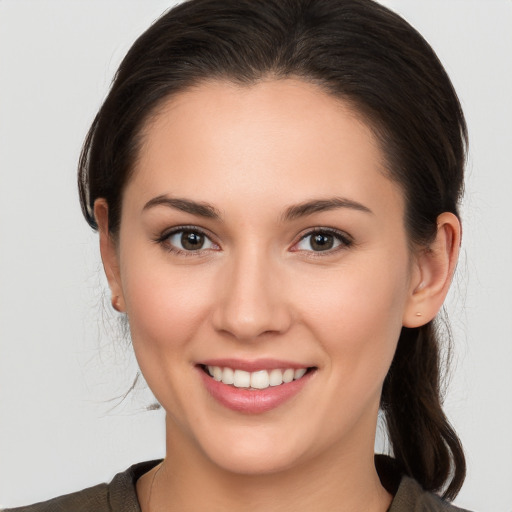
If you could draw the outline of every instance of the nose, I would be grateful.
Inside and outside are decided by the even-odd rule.
[[[255,341],[263,335],[284,333],[289,329],[292,320],[291,305],[287,299],[283,273],[276,261],[272,263],[272,258],[258,250],[247,250],[244,254],[240,254],[232,259],[225,269],[226,278],[218,291],[216,305],[213,316],[214,327],[218,332],[222,332],[242,341]]]

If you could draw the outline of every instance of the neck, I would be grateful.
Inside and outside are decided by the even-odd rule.
[[[390,505],[391,497],[382,486],[375,468],[373,449],[363,453],[359,450],[346,450],[341,454],[334,450],[327,454],[320,455],[304,464],[294,465],[293,469],[286,469],[268,474],[241,474],[228,471],[216,465],[188,441],[178,434],[167,420],[167,451],[169,455],[160,465],[137,481],[137,491],[143,512],[170,512],[186,510],[210,510],[260,512],[271,510],[282,512],[298,512],[316,510],[334,510],[341,512],[385,512]]]

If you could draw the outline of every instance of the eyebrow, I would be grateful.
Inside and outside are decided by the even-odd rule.
[[[209,204],[204,202],[198,202],[182,198],[172,198],[165,195],[161,195],[154,198],[147,202],[143,208],[143,212],[157,206],[166,206],[201,217],[218,220],[221,216],[219,211],[216,208]]]
[[[367,213],[374,214],[369,208],[358,202],[345,198],[336,197],[327,199],[315,199],[288,207],[285,211],[282,217],[283,222],[290,221],[319,212],[327,211],[342,208],[347,208]],[[215,207],[205,202],[197,202],[192,200],[181,198],[172,198],[165,195],[160,195],[147,202],[143,208],[143,212],[157,206],[166,206],[172,208],[201,217],[218,220],[221,220],[221,214]]]
[[[283,216],[283,221],[289,221],[293,220],[316,213],[326,211],[342,208],[347,208],[371,214],[374,214],[369,208],[358,202],[346,198],[336,197],[326,199],[316,199],[288,207]]]

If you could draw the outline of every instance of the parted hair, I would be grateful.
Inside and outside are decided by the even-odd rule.
[[[147,122],[171,96],[206,81],[221,80],[249,86],[265,79],[295,78],[316,84],[327,93],[351,105],[362,117],[375,134],[385,158],[388,176],[401,187],[406,201],[405,224],[411,245],[428,247],[437,231],[436,218],[443,212],[451,212],[458,216],[467,146],[467,131],[462,109],[451,82],[435,53],[422,36],[401,17],[372,0],[188,0],[169,10],[136,40],[118,69],[107,97],[91,125],[80,156],[78,181],[82,210],[88,223],[97,230],[93,209],[95,199],[105,198],[109,206],[109,229],[113,237],[118,233],[123,191],[133,171]],[[442,382],[443,368],[437,322],[433,321],[418,328],[403,328],[392,364],[384,383],[381,402],[393,455],[400,470],[416,479],[426,490],[437,492],[450,500],[456,496],[465,478],[465,459],[460,441],[445,415],[442,406]]]

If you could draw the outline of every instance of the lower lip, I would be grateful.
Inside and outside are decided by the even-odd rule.
[[[260,390],[234,387],[215,380],[211,377],[200,367],[197,367],[200,373],[207,390],[214,399],[222,405],[232,410],[247,414],[259,414],[269,411],[278,407],[298,394],[310,379],[314,372],[309,371],[302,378],[290,382]]]

